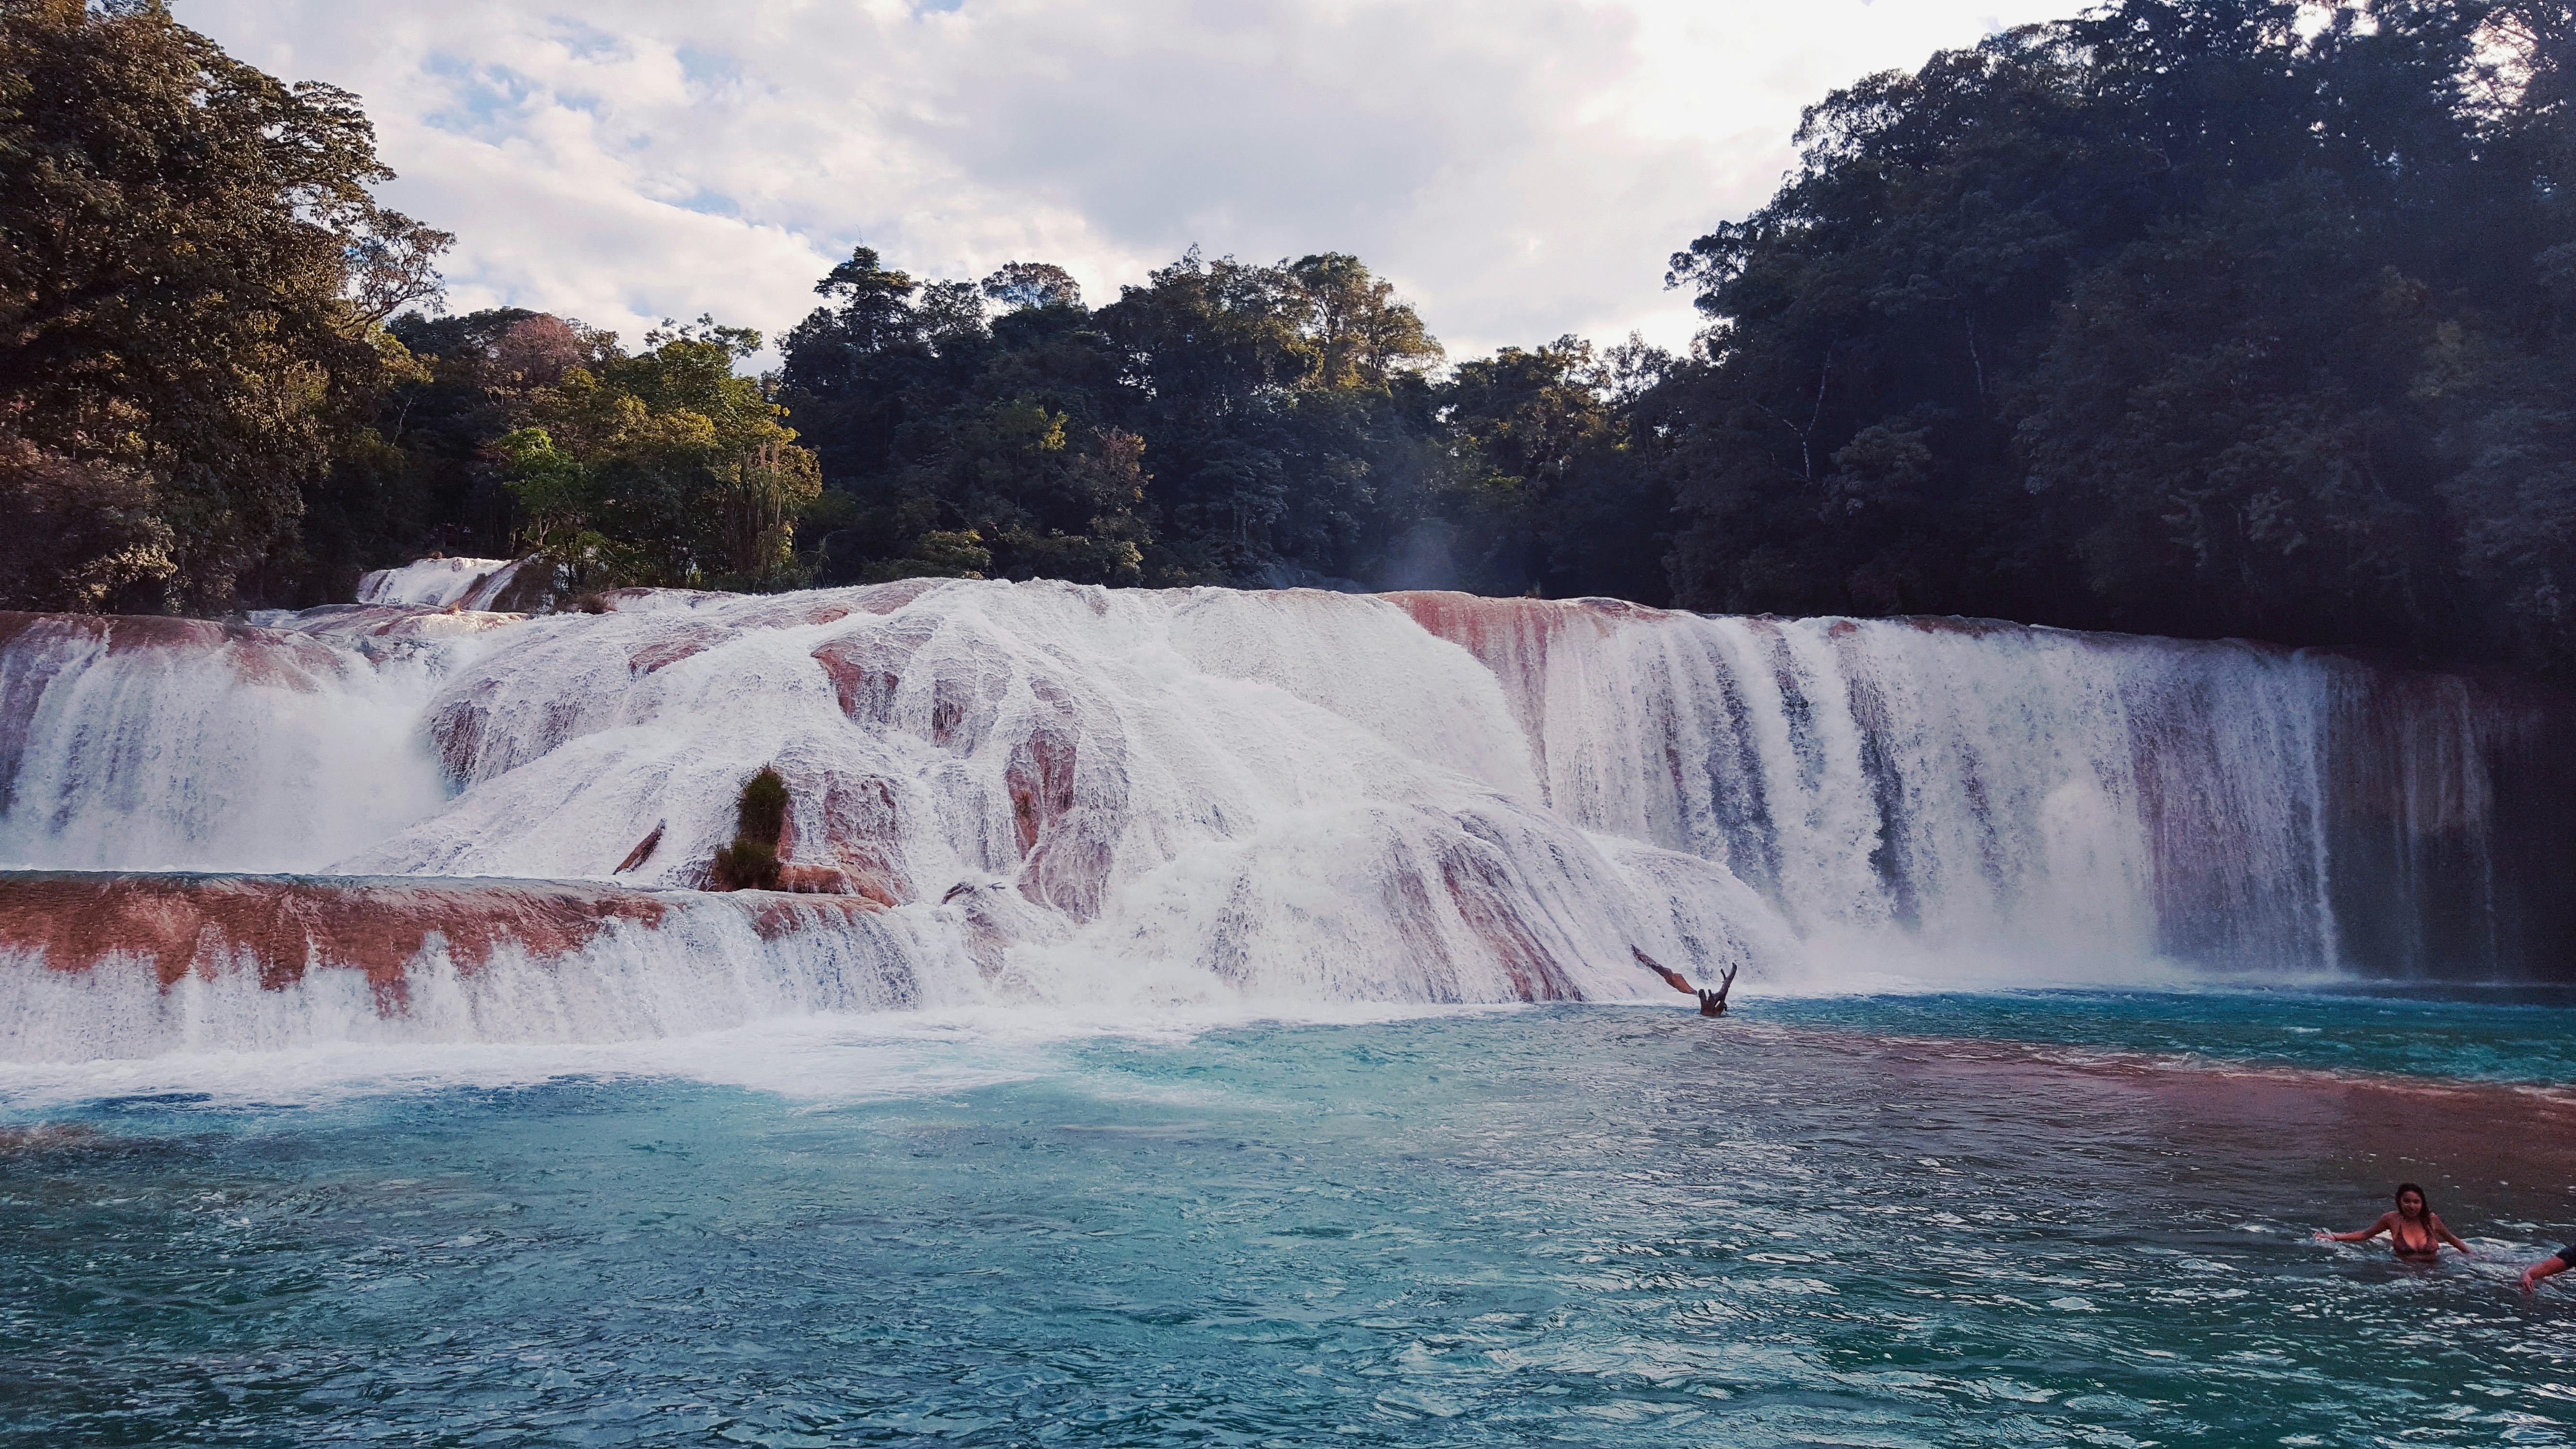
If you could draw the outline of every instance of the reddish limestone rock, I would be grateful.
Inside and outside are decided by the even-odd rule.
[[[1568,628],[1579,625],[1603,632],[1627,620],[1651,620],[1672,617],[1664,612],[1612,600],[1595,599],[1556,601],[1525,598],[1489,598],[1443,591],[1406,591],[1377,596],[1405,610],[1426,631],[1466,649],[1496,676],[1516,721],[1530,745],[1533,768],[1542,781],[1548,777],[1545,753],[1548,676],[1551,655]]]
[[[12,610],[0,610],[0,650],[6,650],[28,631],[48,621],[81,617]]]
[[[1043,828],[1071,813],[1073,806],[1074,741],[1066,732],[1042,726],[1014,749],[1004,774],[1012,805],[1019,851],[1024,857],[1036,846]]]
[[[79,973],[116,957],[148,959],[165,988],[190,973],[211,979],[230,970],[254,970],[263,989],[284,990],[316,968],[363,972],[386,1009],[397,1009],[406,995],[406,967],[436,931],[460,975],[473,975],[504,942],[541,958],[579,951],[615,920],[656,927],[670,907],[665,897],[629,888],[591,883],[384,877],[255,876],[172,873],[0,872],[0,953],[40,953],[46,969]]]
[[[955,581],[944,578],[917,578],[822,594],[803,593],[774,596],[753,608],[732,613],[731,618],[742,627],[753,628],[809,627],[836,622],[860,613],[881,616],[890,614]]]
[[[805,895],[757,893],[746,898],[752,900],[751,928],[763,941],[773,941],[808,932],[847,929],[859,921],[885,909],[877,903],[855,895]]]
[[[478,581],[459,602],[468,610],[498,612],[532,613],[548,607],[556,598],[558,579],[557,567],[541,556],[531,556],[504,566]]]
[[[739,599],[744,595],[715,591],[637,586],[611,589],[582,595],[578,603],[580,613],[638,612],[651,608],[675,611]]]
[[[855,723],[875,730],[895,727],[895,700],[921,648],[938,628],[932,620],[897,619],[882,627],[868,629],[828,641],[811,653],[832,683],[842,711]],[[979,671],[971,661],[951,657],[930,666],[931,715],[927,737],[931,743],[961,755],[974,753],[997,720],[1009,677],[999,670]]]
[[[1489,950],[1510,981],[1517,999],[1525,1001],[1570,1001],[1583,997],[1556,957],[1514,907],[1511,898],[1515,884],[1510,871],[1498,857],[1466,841],[1444,841],[1438,851],[1441,880],[1461,918]]]
[[[654,825],[613,871],[612,874],[621,874],[638,867],[650,859],[662,840],[666,825],[665,821],[657,821]]]
[[[1085,921],[1097,916],[1106,896],[1116,840],[1128,798],[1121,738],[1111,731],[1082,735],[1079,705],[1063,685],[1041,678],[1030,681],[1043,715],[1028,737],[1014,746],[1003,772],[1023,862],[1020,891],[1028,899]],[[1079,786],[1077,741],[1083,741],[1099,757],[1088,772],[1088,794]]]
[[[1534,742],[1543,740],[1547,669],[1551,652],[1576,613],[1573,604],[1522,598],[1486,598],[1454,592],[1392,592],[1379,597],[1405,610],[1426,631],[1466,649],[1495,674],[1526,736]]]
[[[511,717],[516,728],[493,729],[493,716],[506,712],[502,702],[508,681],[490,674],[475,680],[434,707],[426,727],[449,782],[461,786],[492,778],[551,751],[595,725],[592,710],[602,702],[597,696],[585,695],[548,699],[538,705],[532,721],[523,709]],[[602,709],[601,718],[614,718]]]
[[[309,694],[368,665],[361,657],[299,633],[215,621],[147,616],[73,615],[0,611],[0,809],[6,809],[31,728],[47,691],[66,677],[94,667],[100,655],[171,664],[211,659],[243,683]]]
[[[656,672],[736,637],[740,629],[707,622],[688,621],[677,623],[654,639],[640,643],[628,653],[629,674],[639,677]]]
[[[792,792],[819,804],[809,815],[820,819],[820,835],[810,838],[799,835],[793,815],[781,840],[782,855],[803,855],[797,867],[828,869],[844,891],[889,907],[905,904],[916,895],[902,847],[902,828],[894,783],[882,777],[826,773],[818,782],[793,771]]]
[[[76,615],[0,612],[0,648],[13,652],[66,645],[85,653],[81,646],[102,647],[108,655],[151,655],[212,657],[227,665],[244,683],[278,687],[306,693],[317,692],[323,679],[342,677],[356,660],[304,634],[222,621],[158,616]]]
[[[892,725],[893,703],[905,668],[930,636],[933,626],[927,621],[897,621],[886,626],[870,628],[828,641],[811,652],[833,685],[840,708],[854,722],[874,729]]]
[[[855,602],[858,610],[875,615],[890,614],[931,593],[955,583],[953,579],[941,577],[920,577],[864,587],[856,591]]]
[[[775,890],[792,894],[841,896],[856,894],[849,887],[848,877],[836,867],[803,863],[783,862],[777,867]]]
[[[1467,837],[1447,836],[1422,845],[1396,844],[1378,874],[1384,916],[1421,973],[1418,986],[1424,1000],[1451,1002],[1467,999],[1461,985],[1462,969],[1434,894],[1436,888],[1502,971],[1515,998],[1524,1001],[1583,1000],[1582,993],[1538,929],[1522,915],[1511,870],[1471,825]],[[1241,979],[1223,963],[1212,963],[1221,974]]]
[[[1115,840],[1127,798],[1124,761],[1114,732],[1084,733],[1082,708],[1069,685],[1040,677],[1029,681],[1038,713],[1026,736],[1012,743],[1004,766],[1025,897],[1085,920],[1097,914],[1105,896]],[[900,852],[894,788],[886,781],[833,777],[823,782],[823,838],[793,847],[810,862],[826,856],[852,876],[861,895],[894,906],[916,895]],[[823,643],[812,655],[831,680],[842,711],[855,723],[875,730],[895,727],[895,699],[934,626],[896,620]],[[1007,677],[998,671],[976,674],[966,661],[948,660],[929,681],[931,700],[928,739],[961,755],[973,752],[999,723]],[[1099,756],[1085,776],[1092,798],[1077,788],[1077,753],[1087,748]]]
[[[807,863],[787,862],[779,865],[776,889],[787,894],[847,897],[859,902],[862,910],[872,912],[887,909],[887,902],[872,896],[865,883],[852,873],[837,866]]]
[[[467,696],[450,702],[431,716],[427,729],[438,753],[442,769],[450,783],[468,784],[476,778],[476,764],[482,752],[483,737],[492,699],[500,691],[500,681],[487,677],[476,681]]]
[[[468,610],[454,605],[443,608],[415,605],[358,604],[329,606],[305,611],[279,627],[285,630],[318,637],[403,639],[456,637],[525,622],[525,613]]]
[[[619,612],[622,606],[634,605],[666,592],[658,589],[639,587],[627,587],[594,592],[583,596],[579,601],[579,611],[586,613],[608,613]]]

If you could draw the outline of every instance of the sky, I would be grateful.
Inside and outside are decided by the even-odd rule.
[[[637,0],[574,7],[532,0],[174,0],[177,17],[268,72],[357,91],[376,124],[389,204],[460,237],[446,266],[452,310],[511,304],[577,317],[635,340],[657,319],[705,314],[776,335],[814,307],[813,282],[862,241],[917,278],[979,278],[1012,259],[1065,265],[1096,306],[1193,246],[1254,261],[1351,251],[1394,282],[1456,359],[1571,334],[1683,346],[1696,326],[1687,296],[1662,286],[1668,256],[1716,224],[1758,208],[1789,168],[1799,111],[1834,87],[2013,25],[2074,12],[2081,0],[1128,0]]]

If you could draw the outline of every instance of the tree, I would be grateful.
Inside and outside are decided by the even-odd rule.
[[[2031,487],[2064,519],[2092,591],[2130,612],[2155,599],[2157,627],[2199,633],[2241,632],[2327,643],[2381,643],[2448,619],[2434,457],[2409,395],[2432,332],[2423,287],[2386,267],[2384,250],[2333,181],[2311,176],[2234,193],[2188,220],[2161,227],[2076,285],[2051,345],[2022,390],[2016,439]]]
[[[1012,263],[978,283],[916,283],[862,247],[817,287],[829,301],[788,336],[783,396],[816,441],[826,476],[850,517],[825,543],[826,576],[845,579],[943,575],[1049,576],[1104,583],[1137,583],[1149,530],[1140,514],[1146,477],[1141,440],[1117,424],[1117,362],[1068,273],[1044,263]]]
[[[433,262],[444,236],[377,208],[367,189],[391,175],[374,157],[372,132],[353,95],[318,82],[288,85],[227,57],[212,41],[178,24],[156,0],[0,0],[0,419],[38,450],[99,476],[148,480],[141,490],[117,485],[118,509],[141,507],[168,538],[174,568],[83,573],[124,579],[102,596],[127,605],[157,602],[137,591],[165,587],[171,601],[213,608],[245,595],[292,592],[300,563],[297,527],[311,495],[330,486],[329,460],[384,380],[386,360],[371,337],[372,309],[432,290]],[[114,557],[132,533],[111,528],[93,536]]]
[[[979,286],[982,294],[1007,312],[1049,307],[1078,308],[1082,305],[1079,283],[1063,268],[1050,264],[1013,261],[987,276]]]
[[[2260,0],[2118,0],[2059,24],[2027,27],[1831,94],[1805,116],[1800,168],[1760,212],[1703,236],[1673,262],[1711,322],[1697,352],[1640,401],[1671,450],[1683,523],[1672,555],[1677,596],[1696,607],[1805,612],[1964,611],[2072,625],[2374,646],[2445,658],[2511,657],[2559,668],[2576,661],[2563,594],[2571,425],[2557,400],[2576,335],[2551,289],[2553,247],[2569,244],[2565,58],[2576,23],[2571,7],[2385,0],[2321,9]]]
[[[1097,314],[1101,329],[1118,352],[1124,410],[1153,460],[1152,504],[1158,544],[1148,555],[1148,575],[1167,582],[1245,582],[1346,578],[1372,570],[1420,516],[1439,457],[1430,385],[1422,370],[1441,355],[1417,315],[1354,257],[1326,253],[1264,267],[1227,258],[1207,262],[1195,249]]]
[[[354,319],[368,329],[381,326],[406,308],[418,306],[434,310],[444,304],[444,284],[435,263],[456,242],[453,234],[431,228],[397,212],[378,209],[361,215],[343,247]]]
[[[1666,380],[1685,526],[1674,541],[1673,585],[1695,607],[1816,613],[1951,608],[2008,615],[2032,603],[2031,558],[2016,548],[2032,518],[2001,417],[2007,383],[2043,334],[2070,268],[2153,209],[2134,147],[2094,127],[2081,99],[2081,60],[2052,32],[2029,28],[1935,57],[1918,72],[1876,75],[1808,110],[1799,133],[1803,165],[1771,203],[1745,221],[1722,226],[1674,258],[1673,281],[1696,287],[1710,326],[1697,361]]]
[[[22,438],[0,430],[0,496],[10,503],[10,526],[0,533],[0,598],[21,607],[92,613],[140,586],[158,585],[175,571],[170,531],[159,515],[152,479],[135,470],[101,460],[78,460],[51,453]]]
[[[1604,353],[1568,335],[1535,350],[1506,347],[1491,357],[1462,362],[1436,396],[1453,464],[1439,501],[1459,532],[1457,585],[1486,593],[1613,596],[1660,604],[1668,595],[1663,557],[1669,545],[1670,482],[1657,416],[1645,401],[1675,360],[1635,338]]]
[[[631,356],[613,350],[565,367],[552,382],[529,387],[511,410],[521,424],[497,442],[520,519],[519,545],[556,561],[582,588],[649,583],[766,591],[807,581],[794,552],[795,526],[822,496],[819,465],[757,379],[737,375],[734,364],[760,349],[761,334],[701,318],[694,324],[667,323],[647,334],[647,350]],[[571,327],[530,330],[523,318],[501,334],[492,355],[543,367],[557,361],[567,341],[579,352],[583,334]]]

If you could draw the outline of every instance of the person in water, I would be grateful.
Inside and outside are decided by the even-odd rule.
[[[2576,1266],[2576,1244],[2561,1248],[2556,1254],[2526,1268],[2521,1276],[2520,1285],[2524,1293],[2534,1292],[2540,1281],[2566,1271],[2572,1266]]]
[[[2317,1232],[2320,1241],[2363,1242],[2387,1232],[2397,1259],[2412,1263],[2436,1262],[2442,1244],[2447,1243],[2464,1254],[2474,1255],[2474,1250],[2446,1228],[2438,1214],[2430,1209],[2424,1190],[2414,1183],[2402,1183],[2395,1192],[2395,1209],[2384,1214],[2367,1229],[2347,1233]]]
[[[1632,944],[1632,953],[1638,962],[1657,975],[1678,991],[1695,996],[1700,1004],[1700,1015],[1707,1017],[1721,1017],[1727,1012],[1727,996],[1739,968],[1732,965],[1726,970],[1720,987],[1714,992],[1695,987],[1683,974],[1666,967]]]
[[[1699,1014],[1705,1017],[1721,1017],[1727,1012],[1727,997],[1738,968],[1732,965],[1725,971],[1720,987],[1714,992],[1695,988],[1694,992],[1699,1002]]]

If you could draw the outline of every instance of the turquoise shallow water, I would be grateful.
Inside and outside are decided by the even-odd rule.
[[[2040,992],[1754,1002],[1724,1023],[1636,1007],[1540,1009],[1337,1025],[1248,1025],[1142,1038],[833,1022],[735,1034],[679,1053],[429,1053],[375,1067],[303,1058],[0,1076],[0,1436],[13,1443],[820,1444],[1898,1445],[2552,1443],[2576,1441],[2576,1297],[2514,1293],[2512,1271],[2576,1233],[2569,1109],[2545,1088],[2574,1080],[2555,997]],[[2427,1272],[2308,1236],[2369,1221],[2397,1176],[2418,1178],[2483,1256]]]

